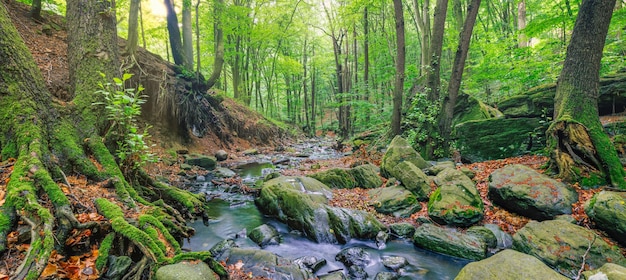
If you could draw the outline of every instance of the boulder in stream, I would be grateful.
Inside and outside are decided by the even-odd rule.
[[[469,259],[472,260],[480,260],[486,258],[487,252],[487,246],[483,239],[476,236],[459,232],[452,228],[441,227],[431,224],[424,224],[417,228],[413,237],[413,243],[417,246],[431,251],[456,257]]]
[[[211,156],[202,155],[196,154],[191,154],[193,155],[189,155],[185,156],[185,163],[193,166],[197,166],[203,168],[207,170],[212,170],[216,167],[217,163],[217,159],[215,157]]]
[[[255,202],[260,211],[265,214],[279,219],[293,229],[303,232],[312,240],[322,243],[345,243],[353,238],[373,239],[379,231],[387,228],[372,215],[362,211],[328,206],[327,201],[332,195],[330,189],[320,182],[310,177],[289,177],[281,176],[264,183],[259,196]]]
[[[626,264],[626,259],[622,256],[618,247],[610,245],[594,232],[583,227],[561,220],[549,220],[541,222],[531,221],[513,236],[513,249],[528,254],[535,256],[558,272],[570,278],[575,278],[578,274],[582,261],[582,256],[586,256],[585,261],[585,267],[592,270],[600,267],[608,262],[624,265]]]
[[[483,219],[483,212],[484,208],[482,200],[473,181],[462,172],[456,169],[452,169],[448,168],[440,172],[435,178],[435,183],[439,186],[430,197],[428,204],[428,211],[429,217],[439,224],[444,224],[456,226],[469,226]]]
[[[561,275],[533,256],[518,252],[513,250],[507,249],[496,254],[486,259],[476,262],[469,263],[460,271],[455,280],[473,280],[477,279],[484,280],[507,280],[530,279],[540,279],[567,280],[568,278]]]
[[[585,206],[585,211],[591,220],[595,222],[596,226],[609,234],[613,238],[623,245],[626,245],[626,192],[618,192],[602,191],[593,196],[593,197]]]
[[[215,155],[214,155],[218,162],[219,161],[223,161],[227,159],[228,159],[229,154],[224,150],[219,150],[215,152]]]
[[[363,248],[357,247],[351,247],[343,249],[336,255],[335,260],[340,262],[344,264],[348,269],[351,279],[367,279],[368,275],[363,269],[370,264],[372,260],[369,254]]]
[[[271,225],[264,224],[257,227],[252,230],[248,235],[250,239],[262,248],[271,245],[279,245],[282,238],[277,230]]]
[[[531,168],[524,165],[515,164],[513,165],[508,165],[493,172],[489,178],[489,197],[498,205],[508,210],[540,221],[553,218],[559,215],[572,213],[572,204],[578,200],[578,195],[572,188],[564,184],[538,172]]]
[[[308,269],[303,269],[301,268],[291,260],[279,256],[273,253],[264,250],[252,249],[232,248],[215,260],[224,261],[227,265],[231,265],[239,263],[244,271],[249,272],[256,276],[266,277],[270,279],[303,280],[313,279],[316,277],[310,273]],[[179,279],[183,279],[187,280],[187,278],[177,278]]]

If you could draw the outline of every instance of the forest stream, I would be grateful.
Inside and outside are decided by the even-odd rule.
[[[243,248],[258,248],[260,247],[248,238],[245,233],[263,224],[268,224],[277,228],[283,240],[280,245],[268,246],[263,249],[292,260],[304,256],[313,256],[326,260],[327,264],[317,271],[316,275],[322,275],[339,270],[344,270],[344,274],[348,275],[347,269],[334,258],[342,249],[352,247],[361,247],[372,257],[365,270],[371,279],[380,271],[389,271],[381,264],[381,258],[388,256],[402,256],[410,263],[401,270],[402,279],[453,279],[469,261],[434,253],[415,247],[410,240],[396,239],[387,241],[386,246],[379,249],[373,240],[352,240],[346,244],[321,244],[310,240],[298,232],[292,230],[285,224],[275,219],[264,216],[255,205],[253,196],[231,191],[229,187],[217,186],[211,182],[209,177],[201,182],[194,182],[192,188],[197,192],[204,192],[211,198],[209,215],[211,219],[208,227],[203,225],[202,221],[197,221],[191,224],[196,230],[195,235],[184,243],[184,248],[194,251],[207,251],[223,239],[234,239],[237,245]],[[288,158],[289,165],[273,165],[270,156],[259,155],[252,161],[235,163],[233,169],[245,184],[251,185],[269,173],[296,167],[303,158],[314,159],[330,159],[344,156],[329,147],[331,142],[316,142],[308,141],[295,146],[296,153],[274,154],[274,158]]]

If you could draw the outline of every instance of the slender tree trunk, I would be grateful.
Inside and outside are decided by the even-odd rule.
[[[196,79],[198,83],[200,81],[201,61],[200,37],[199,18],[199,10],[200,0],[197,0],[197,2],[195,6],[195,13],[196,35]]]
[[[364,35],[364,44],[363,48],[364,56],[364,71],[363,76],[364,80],[363,99],[361,100],[368,102],[370,98],[369,81],[369,69],[370,65],[369,56],[369,22],[368,9],[367,5],[364,9],[363,21]],[[365,122],[369,124],[371,116],[369,107],[365,113]]]
[[[192,17],[191,13],[192,7],[191,0],[183,0],[182,17],[182,39],[184,59],[185,67],[191,71],[194,69],[193,64],[194,59],[193,52]]]
[[[29,16],[33,19],[42,23],[43,19],[41,16],[41,9],[42,5],[41,0],[33,0],[32,3],[31,8],[29,12]]]
[[[145,35],[143,17],[143,13],[141,3],[140,1],[139,8],[139,17],[141,32],[143,48],[147,50],[146,43]]]
[[[180,30],[178,25],[178,21],[174,7],[173,0],[164,0],[165,5],[167,12],[167,26],[169,37],[170,46],[174,63],[181,66],[187,66],[186,58],[181,38]]]
[[[128,28],[128,37],[127,41],[126,52],[131,55],[134,55],[136,51],[138,43],[138,21],[140,5],[141,0],[131,0],[129,13]]]
[[[401,135],[401,121],[402,101],[404,85],[405,65],[405,49],[404,18],[402,4],[402,0],[394,0],[395,27],[396,31],[396,36],[397,54],[395,66],[396,71],[395,76],[393,99],[392,121],[391,130],[392,135]]]
[[[213,68],[211,76],[207,79],[207,87],[211,88],[215,85],[221,74],[224,62],[224,47],[222,25],[222,14],[224,7],[224,0],[215,0],[214,12],[215,24],[214,22],[215,44],[215,52]]]
[[[439,102],[440,92],[440,78],[441,58],[445,26],[445,22],[447,11],[448,0],[437,0],[434,17],[432,40],[430,48],[430,67],[427,80],[428,94],[428,99],[432,102]]]
[[[316,81],[317,71],[314,64],[312,62],[311,67],[311,120],[311,124],[312,134],[315,135],[316,133]],[[315,47],[313,44],[312,49],[312,58],[315,58]]]
[[[563,68],[557,81],[557,88],[555,98],[554,121],[548,130],[549,146],[552,150],[551,157],[551,166],[558,171],[559,176],[567,180],[579,180],[582,176],[599,177],[607,180],[615,187],[626,188],[624,177],[625,173],[610,139],[604,131],[599,120],[597,107],[599,84],[599,74],[603,49],[612,13],[615,6],[615,0],[587,0],[582,2],[567,51]]]
[[[444,102],[442,111],[439,120],[439,129],[443,139],[444,151],[448,151],[450,140],[454,110],[460,89],[465,63],[468,53],[471,40],[471,36],[474,28],[481,0],[472,0],[469,5],[466,17],[459,37],[459,44],[456,52],[449,84],[448,87],[448,94]]]

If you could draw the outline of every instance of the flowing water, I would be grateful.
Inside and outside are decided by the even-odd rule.
[[[371,257],[372,261],[365,269],[371,280],[379,271],[387,271],[380,261],[383,256],[400,256],[406,258],[409,264],[401,271],[402,279],[453,279],[468,261],[441,255],[417,248],[408,240],[389,240],[384,249],[378,249],[374,242],[354,239],[346,244],[320,244],[312,241],[296,233],[291,232],[286,225],[276,220],[263,216],[256,207],[251,196],[241,194],[222,187],[218,188],[209,183],[199,183],[196,187],[197,191],[206,193],[211,197],[215,197],[210,203],[210,222],[208,227],[204,226],[200,220],[190,225],[196,229],[196,234],[185,243],[183,247],[195,251],[208,250],[220,241],[228,238],[233,239],[240,247],[259,248],[256,244],[246,237],[244,233],[264,224],[269,224],[277,228],[283,238],[282,244],[274,246],[269,246],[263,249],[284,257],[293,259],[305,256],[313,256],[324,259],[328,262],[316,275],[322,275],[332,271],[343,270],[347,276],[347,271],[342,263],[335,261],[335,256],[341,249],[351,247],[360,247],[365,249]],[[259,178],[277,169],[268,161],[261,161],[241,165],[234,169],[246,183],[252,183]],[[315,151],[319,158],[328,156]]]

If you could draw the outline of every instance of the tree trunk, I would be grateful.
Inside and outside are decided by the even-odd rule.
[[[215,0],[214,15],[215,21],[214,25],[215,41],[215,52],[213,68],[212,73],[207,82],[207,87],[211,88],[215,85],[221,74],[224,62],[224,47],[222,25],[221,19],[222,17],[222,12],[224,8],[224,0]]]
[[[173,59],[175,64],[181,66],[187,66],[186,57],[184,54],[184,50],[181,38],[180,29],[179,29],[177,16],[174,7],[173,0],[164,0],[165,5],[167,12],[167,26],[169,37],[169,41]]]
[[[554,121],[547,132],[549,139],[548,145],[551,149],[551,166],[558,171],[560,177],[567,180],[578,180],[584,177],[607,180],[615,187],[626,188],[624,178],[625,174],[616,152],[608,136],[604,132],[598,116],[598,108],[599,74],[603,49],[613,9],[615,5],[615,0],[585,0],[581,5],[568,48],[563,68],[557,81],[555,104]],[[600,183],[596,181],[593,185]]]
[[[41,16],[41,4],[42,6],[41,0],[33,0],[31,8],[29,12],[29,16],[33,19],[42,23],[43,19]]]
[[[73,210],[72,205],[57,181],[64,182],[67,188],[72,189],[64,175],[83,175],[98,185],[115,187],[115,192],[110,195],[130,209],[140,203],[150,207],[152,220],[161,226],[149,226],[166,236],[171,236],[170,231],[180,238],[189,236],[191,229],[185,226],[181,214],[195,215],[205,211],[203,198],[154,181],[138,170],[132,181],[127,180],[112,154],[103,143],[101,133],[107,121],[103,111],[93,103],[102,100],[102,94],[96,94],[97,84],[102,81],[98,71],[115,74],[118,69],[112,66],[119,64],[114,10],[108,1],[71,0],[67,2],[68,49],[71,83],[76,98],[61,110],[56,110],[37,65],[11,22],[4,5],[0,5],[0,59],[0,112],[0,142],[2,146],[2,158],[15,158],[13,171],[6,187],[6,199],[0,210],[0,252],[7,250],[6,241],[8,232],[17,230],[16,218],[20,218],[31,229],[30,246],[16,271],[11,272],[12,279],[38,279],[47,264],[54,248],[60,256],[70,258],[69,252],[81,255],[85,253],[66,250],[66,240],[72,230],[91,229],[101,237],[92,236],[92,244],[87,244],[86,250],[91,250],[91,245],[103,244],[99,251],[105,261],[98,269],[103,270],[109,250],[115,248],[119,252],[141,251],[146,257],[146,261],[140,261],[141,255],[128,253],[133,259],[134,266],[125,277],[139,276],[152,269],[155,264],[171,262],[156,244],[165,242],[151,237],[126,221],[120,207],[107,199],[99,198],[95,205],[111,205],[99,212],[110,221],[79,223],[75,215],[90,210]],[[102,239],[109,232],[115,233],[122,242],[105,247]],[[160,193],[159,197],[141,197],[135,188],[142,188],[147,193]],[[177,247],[178,243],[167,241],[167,246]]]
[[[392,121],[391,130],[392,135],[399,135],[402,133],[401,128],[401,117],[405,70],[405,43],[404,24],[404,20],[402,4],[402,0],[394,0],[395,27],[396,33],[397,56],[395,66],[396,71],[395,76],[393,99]]]
[[[194,71],[193,63],[194,59],[193,54],[192,16],[191,13],[192,5],[191,0],[183,0],[182,13],[182,35],[183,53],[185,57],[184,62],[184,66],[190,71]]]
[[[439,102],[440,92],[440,64],[443,45],[443,41],[445,26],[445,22],[447,11],[448,0],[438,0],[436,6],[434,15],[433,30],[430,49],[430,68],[427,75],[428,99],[432,102]]]
[[[128,30],[128,37],[127,41],[126,52],[131,55],[135,55],[134,54],[137,48],[138,42],[138,24],[139,18],[140,0],[131,0],[129,13]]]
[[[452,121],[457,98],[459,93],[466,59],[469,49],[472,34],[481,1],[482,0],[472,0],[468,7],[467,15],[460,34],[459,43],[455,56],[448,88],[448,94],[444,101],[443,107],[439,119],[439,129],[442,139],[443,149],[446,153],[449,147],[452,128]]]

